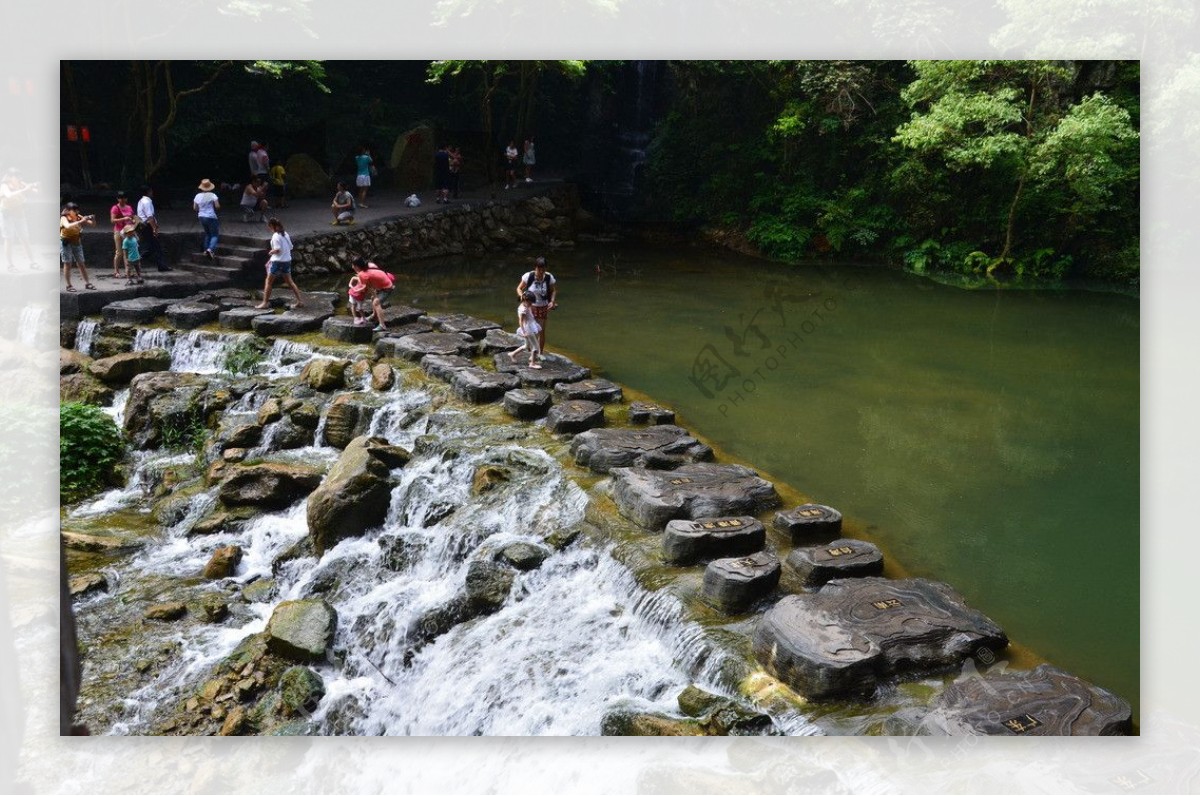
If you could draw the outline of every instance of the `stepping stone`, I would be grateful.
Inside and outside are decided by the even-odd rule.
[[[414,307],[402,305],[391,305],[383,307],[383,318],[390,331],[392,326],[401,326],[417,322],[419,318],[422,322],[422,330],[427,331],[432,330],[433,326],[426,317],[425,311]]]
[[[105,320],[114,323],[141,323],[150,322],[163,314],[168,306],[175,303],[178,299],[143,297],[116,301],[105,305],[100,311]]]
[[[532,369],[523,364],[529,360],[525,358],[515,363],[507,354],[499,353],[494,356],[494,366],[497,371],[507,373],[517,373],[523,387],[540,388],[552,388],[560,382],[574,382],[591,377],[591,371],[559,355],[551,354],[544,356],[540,362],[543,367],[539,369]]]
[[[202,291],[186,297],[175,299],[175,303],[191,303],[214,304],[216,303],[214,294],[207,291]]]
[[[569,383],[560,383],[555,386],[555,393],[560,399],[567,400],[581,399],[599,402],[620,402],[623,398],[622,388],[613,382],[603,379],[586,379],[581,381]]]
[[[470,353],[473,341],[469,336],[459,333],[447,333],[429,332],[398,337],[383,337],[376,342],[376,351],[381,358],[398,357],[411,361],[418,362],[428,354],[459,355]]]
[[[842,516],[838,510],[819,504],[804,504],[795,508],[779,512],[774,516],[773,527],[789,533],[794,544],[806,545],[811,544],[818,544],[836,539],[841,536]]]
[[[463,314],[450,314],[428,316],[436,331],[467,334],[476,340],[483,339],[488,331],[501,329],[500,324]]]
[[[808,699],[818,700],[848,695],[869,696],[881,679],[903,672],[923,676],[950,668],[983,649],[998,651],[1009,643],[1002,629],[984,615],[968,607],[960,595],[945,584],[923,579],[893,580],[869,577],[833,580],[814,593],[786,596],[760,619],[753,637],[753,654],[768,672]]]
[[[301,291],[301,295],[304,297],[305,307],[300,308],[300,312],[314,305],[322,308],[326,305],[334,307],[338,306],[343,299],[343,293],[330,291],[319,291],[307,292]],[[290,304],[292,296],[282,296],[285,302]],[[277,299],[282,297],[277,296]]]
[[[431,376],[449,382],[457,371],[476,367],[473,361],[463,356],[455,355],[430,354],[421,359],[421,368]]]
[[[477,367],[455,370],[451,375],[450,382],[456,394],[473,403],[489,403],[499,400],[507,391],[517,388],[519,384],[518,378],[512,374],[503,374]]]
[[[376,341],[388,337],[397,338],[413,334],[425,333],[434,331],[431,323],[426,319],[422,317],[414,321],[398,324],[389,324],[386,329],[379,332],[374,332]]]
[[[671,425],[675,424],[675,415],[674,411],[652,403],[639,401],[629,404],[629,422],[636,424]]]
[[[260,315],[252,319],[252,328],[260,336],[292,335],[320,329],[324,321],[333,316],[334,310],[332,305],[322,302],[307,304],[300,308],[273,315]]]
[[[576,464],[588,467],[596,472],[605,473],[616,467],[638,466],[653,469],[672,469],[683,464],[710,460],[713,455],[712,449],[695,439],[684,429],[677,426],[658,426],[645,429],[598,429],[583,432],[572,441],[571,448]]]
[[[207,292],[214,297],[218,299],[253,299],[255,296],[246,290],[238,288],[218,288]]]
[[[958,736],[999,735],[1078,736],[1128,735],[1132,732],[1131,709],[1129,703],[1108,691],[1047,664],[1043,664],[1031,671],[1015,671],[975,673],[955,681],[933,700],[931,712],[921,724],[933,734],[943,733]]]
[[[548,391],[540,389],[514,389],[504,394],[503,403],[505,410],[511,415],[519,419],[529,420],[544,417],[549,411],[552,401],[551,395]]]
[[[547,428],[554,433],[574,434],[605,425],[603,406],[594,402],[581,400],[564,403],[552,407],[547,414]]]
[[[798,575],[805,588],[816,588],[836,578],[843,578],[881,575],[883,568],[883,556],[879,549],[869,542],[842,538],[821,546],[795,548],[787,558],[787,563]]]
[[[253,306],[231,308],[219,313],[219,324],[224,327],[237,330],[251,330],[254,319],[261,316],[275,314],[269,309],[257,309]]]
[[[523,344],[523,339],[514,334],[498,328],[489,329],[478,345],[482,354],[493,354],[499,352],[509,352]]]
[[[221,310],[225,310],[240,307],[254,307],[258,302],[256,299],[244,298],[214,297],[210,303],[216,304]]]
[[[373,340],[372,323],[355,324],[353,318],[349,316],[335,316],[327,319],[322,323],[321,330],[324,336],[337,341],[351,343],[369,343]]]
[[[706,517],[695,520],[673,520],[667,523],[663,539],[663,557],[666,562],[678,566],[687,566],[716,558],[748,555],[762,550],[765,544],[765,529],[761,522],[750,516],[732,517]]]
[[[192,329],[217,320],[220,313],[220,308],[214,304],[198,303],[176,303],[168,307],[165,312],[168,323],[176,329]]]
[[[781,567],[777,556],[769,550],[762,550],[748,556],[718,559],[709,563],[705,570],[702,593],[705,600],[722,612],[729,614],[743,613],[756,601],[767,595],[777,586],[781,576]]]
[[[620,513],[643,527],[653,530],[662,529],[669,520],[721,516],[751,515],[778,505],[780,500],[774,486],[747,467],[730,464],[698,463],[684,465],[672,471],[653,470],[639,467],[615,468],[611,471],[614,478],[612,496]]]

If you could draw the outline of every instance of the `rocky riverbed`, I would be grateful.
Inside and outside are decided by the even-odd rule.
[[[85,665],[79,719],[94,732],[121,734],[612,734],[657,735],[794,734],[1121,734],[1132,730],[1128,703],[1048,665],[1029,672],[1013,666],[1004,629],[969,607],[950,585],[900,576],[879,549],[843,526],[841,514],[720,455],[676,421],[670,409],[627,399],[622,389],[566,357],[550,356],[542,370],[520,367],[500,354],[514,339],[491,321],[393,307],[388,333],[348,325],[333,294],[311,294],[304,310],[246,314],[246,296],[223,290],[174,302],[121,306],[62,330],[62,397],[105,405],[133,444],[125,485],[63,510],[63,537]]]

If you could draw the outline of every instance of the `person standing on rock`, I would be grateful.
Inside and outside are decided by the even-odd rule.
[[[292,255],[292,241],[283,224],[278,218],[272,217],[266,222],[272,233],[269,256],[266,266],[267,273],[264,285],[262,302],[254,308],[267,310],[273,285],[276,279],[281,277],[292,290],[297,300],[292,309],[304,306],[303,295],[291,277]]]
[[[220,227],[218,215],[220,208],[220,202],[214,190],[216,186],[209,179],[204,178],[198,186],[199,193],[194,197],[193,206],[203,230],[203,253],[211,260],[215,258],[215,250],[218,246]]]
[[[23,247],[31,269],[38,271],[39,267],[34,261],[29,245],[29,238],[27,222],[25,214],[25,194],[30,191],[37,193],[38,183],[25,183],[16,168],[10,168],[0,184],[0,237],[3,237],[5,255],[9,271],[16,271],[12,258],[14,245],[19,242]]]
[[[386,325],[383,314],[383,305],[389,298],[394,287],[394,277],[374,264],[359,256],[352,261],[352,267],[361,281],[372,293],[372,308],[377,324],[372,331],[386,331]]]
[[[518,151],[515,145],[515,141],[510,140],[504,152],[503,164],[505,171],[505,190],[509,189],[515,186],[517,177],[515,173],[518,155]]]
[[[517,294],[520,299],[527,290],[534,296],[531,307],[534,318],[541,327],[538,333],[539,351],[545,352],[545,333],[549,310],[556,308],[557,287],[555,277],[546,270],[546,259],[540,256],[535,260],[535,269],[524,274],[517,288]]]
[[[528,368],[541,369],[541,365],[537,363],[541,350],[538,336],[541,330],[541,326],[533,316],[532,307],[533,294],[529,291],[525,291],[521,297],[521,302],[518,307],[518,326],[516,334],[523,339],[523,344],[508,354],[510,359],[515,362],[519,354],[523,351],[528,350],[529,354]]]
[[[136,207],[136,214],[139,221],[138,232],[143,259],[156,265],[158,271],[163,272],[173,270],[164,264],[163,250],[159,238],[159,232],[155,206],[153,200],[153,191],[150,185],[143,185],[140,190],[141,196]]]
[[[525,168],[525,183],[532,182],[532,169],[536,162],[536,157],[534,140],[531,136],[525,140],[524,144],[523,161]]]
[[[136,226],[130,222],[122,231],[122,250],[125,266],[126,286],[143,284],[144,280],[141,269],[141,256],[136,231]]]
[[[365,203],[367,192],[372,183],[372,175],[375,170],[368,146],[363,146],[355,158],[356,168],[356,185],[358,189],[358,206],[365,208],[369,207]]]
[[[436,203],[450,203],[451,175],[450,169],[451,156],[446,145],[444,144],[434,153],[434,167],[435,187],[437,191]]]
[[[67,292],[76,292],[71,282],[71,272],[72,264],[77,265],[87,290],[96,290],[95,286],[91,283],[86,267],[82,242],[82,226],[95,224],[94,215],[83,216],[78,213],[78,205],[72,202],[65,205],[60,220],[60,239],[61,259]]]
[[[110,221],[112,225],[114,246],[113,269],[111,278],[116,279],[120,277],[124,261],[123,248],[123,233],[126,226],[134,214],[134,208],[129,205],[124,191],[119,191],[116,196],[116,202],[110,209]]]

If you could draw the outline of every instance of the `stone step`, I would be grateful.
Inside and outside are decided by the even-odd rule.
[[[211,278],[218,278],[230,280],[240,276],[241,271],[222,267],[215,265],[201,264],[188,262],[181,262],[172,267],[178,270],[196,274]]]
[[[201,253],[193,253],[188,255],[187,262],[194,263],[200,265],[215,265],[232,270],[240,270],[244,265],[253,263],[250,258],[235,256],[218,254],[211,259]]]

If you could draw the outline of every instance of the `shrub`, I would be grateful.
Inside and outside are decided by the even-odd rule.
[[[223,369],[232,376],[247,375],[254,373],[258,365],[264,358],[264,352],[249,340],[242,340],[230,347],[226,350],[222,364]]]
[[[60,500],[69,503],[90,496],[105,486],[114,482],[118,464],[125,456],[126,442],[122,433],[111,417],[98,407],[69,401],[60,405]]]

